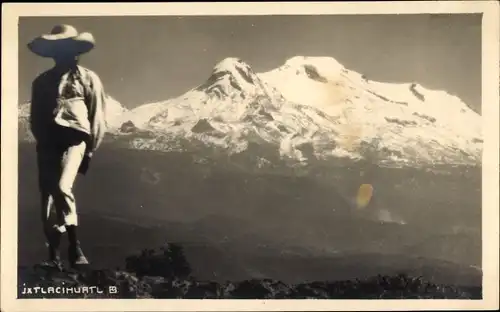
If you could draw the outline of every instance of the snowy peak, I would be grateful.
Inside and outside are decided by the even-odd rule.
[[[231,58],[226,58],[221,61],[214,67],[213,72],[214,74],[219,73],[227,73],[232,75],[236,77],[240,76],[249,83],[253,83],[253,78],[255,78],[255,74],[249,65],[239,58],[229,57]]]
[[[297,56],[287,60],[283,65],[270,71],[259,74],[260,78],[276,88],[287,100],[320,109],[333,116],[338,116],[342,114],[342,111],[347,104],[357,98],[361,98],[363,86],[367,82],[362,79],[362,75],[356,73],[348,70],[334,58],[330,57],[313,57]]]
[[[280,71],[284,71],[289,73],[293,72],[297,75],[301,76],[305,76],[312,80],[323,83],[336,80],[342,72],[346,72],[345,67],[332,57],[314,57],[296,56],[287,60],[283,66],[277,69]]]
[[[264,83],[261,80],[249,65],[239,58],[229,57],[219,62],[214,68],[210,76],[205,83],[199,86],[196,90],[204,92],[212,98],[218,99],[235,98],[242,98],[244,99],[250,96],[256,96],[260,95],[265,96],[277,96],[276,91],[271,89]]]
[[[217,64],[214,68],[210,76],[205,83],[198,87],[197,90],[205,92],[212,97],[223,98],[230,96],[235,93],[241,94],[253,91],[255,81],[257,80],[255,75],[249,66],[240,59],[236,58],[226,58]]]

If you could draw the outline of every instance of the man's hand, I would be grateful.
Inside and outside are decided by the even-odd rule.
[[[86,153],[83,158],[79,168],[79,173],[80,173],[84,175],[86,174],[89,168],[90,163],[92,156],[92,154],[90,153]]]

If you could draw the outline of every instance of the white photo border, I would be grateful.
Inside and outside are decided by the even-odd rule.
[[[280,310],[295,311],[408,310],[454,310],[499,309],[499,188],[499,71],[499,19],[499,4],[495,1],[424,1],[388,2],[294,2],[230,3],[28,3],[10,3],[2,5],[2,105],[1,186],[1,307],[3,311],[129,311],[239,311],[247,310],[276,311]],[[482,196],[483,221],[482,236],[483,300],[220,300],[108,299],[17,299],[17,179],[18,147],[17,117],[18,97],[18,21],[20,16],[88,16],[209,15],[338,15],[379,14],[455,14],[482,13],[482,109],[484,145],[483,155]]]

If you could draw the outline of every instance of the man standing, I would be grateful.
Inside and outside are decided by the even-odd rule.
[[[75,199],[72,189],[78,173],[85,174],[93,154],[102,142],[106,130],[105,107],[106,98],[100,79],[94,72],[79,65],[78,60],[79,56],[93,49],[95,42],[91,33],[79,33],[71,25],[58,25],[53,28],[51,33],[37,37],[28,44],[28,48],[39,56],[53,58],[55,66],[38,76],[32,84],[32,91],[30,125],[37,144],[37,156],[42,209],[42,218],[45,236],[48,242],[50,264],[62,269],[59,247],[62,234],[67,231],[69,240],[68,259],[72,267],[88,264],[77,237],[78,220]]]

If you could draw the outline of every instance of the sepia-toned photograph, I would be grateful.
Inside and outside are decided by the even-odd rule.
[[[2,146],[2,168],[11,167],[17,189],[15,206],[9,206],[16,261],[8,266],[13,279],[10,292],[23,301],[42,299],[213,299],[303,300],[452,299],[471,302],[484,300],[486,275],[484,269],[485,167],[494,169],[492,181],[497,184],[498,158],[484,165],[487,130],[484,115],[492,112],[498,115],[498,98],[485,104],[484,52],[484,13],[330,14],[181,14],[159,15],[81,14],[76,10],[71,14],[22,15],[17,18],[17,30],[11,29],[17,61],[11,63],[13,85],[10,121],[17,137],[13,162],[4,161]],[[489,203],[498,205],[498,186]],[[6,107],[2,78],[2,113]],[[2,194],[9,187],[2,174]],[[498,142],[488,149],[498,154]],[[498,80],[498,64],[491,65]],[[498,241],[488,249],[498,251]],[[498,254],[491,254],[491,261],[498,261]]]

